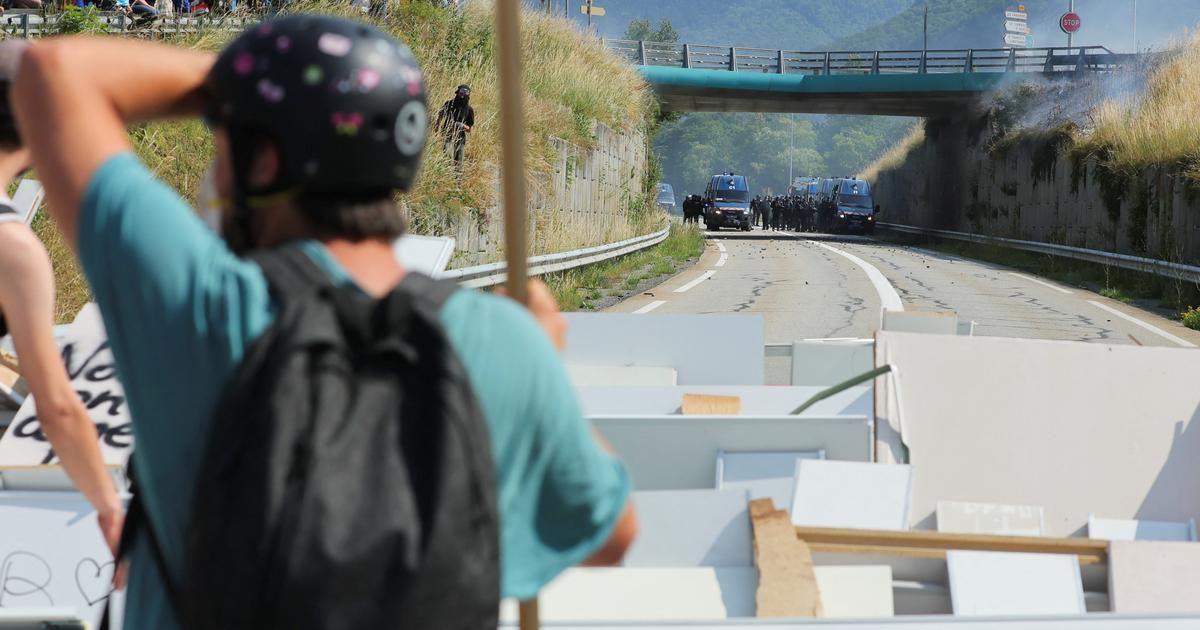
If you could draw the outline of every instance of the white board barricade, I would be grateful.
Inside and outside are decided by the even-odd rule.
[[[780,416],[787,415],[826,388],[814,386],[789,387],[785,386],[649,386],[630,387],[614,386],[576,386],[576,392],[586,415],[608,416],[645,414],[666,415],[679,413],[684,395],[693,394],[716,396],[738,396],[741,400],[741,416]],[[818,403],[803,412],[804,416],[857,415],[873,417],[874,412],[873,389],[869,384],[848,389]]]
[[[796,465],[798,459],[825,459],[824,450],[804,451],[730,451],[720,450],[717,456],[716,487],[720,489],[741,488],[749,492],[749,499],[771,498],[776,509],[789,511],[793,497]]]
[[[1131,519],[1108,519],[1089,515],[1088,522],[1088,538],[1118,541],[1166,541],[1193,542],[1197,540],[1195,520],[1178,522],[1164,521],[1151,521]]]
[[[1009,505],[971,502],[939,501],[936,508],[937,528],[938,532],[957,533],[971,533],[995,535],[1042,536],[1044,531],[1044,509],[1038,506]]]
[[[822,389],[832,386],[874,369],[874,339],[837,339],[835,340],[807,340],[793,344],[792,353],[792,371],[791,384],[795,386],[812,386]]]
[[[665,368],[676,369],[679,385],[764,385],[764,343],[763,318],[759,315],[737,314],[685,315],[641,315],[614,313],[566,313],[567,331],[566,363],[578,365]]]
[[[112,590],[112,557],[98,527],[95,513],[81,494],[61,492],[0,492],[0,609],[11,609],[73,607],[79,616],[96,627]],[[114,601],[114,609],[120,602],[118,596]]]
[[[455,243],[454,238],[407,234],[394,241],[393,247],[394,253],[401,264],[409,270],[418,272],[433,277],[438,277],[445,271],[453,254]]]
[[[1057,615],[1084,614],[1086,610],[1078,557],[1072,555],[967,551],[946,551],[946,560],[954,615]]]
[[[594,416],[589,419],[592,425],[612,446],[632,475],[634,486],[640,490],[713,489],[716,472],[716,453],[722,449],[736,451],[789,450],[804,451],[824,450],[828,459],[867,462],[871,460],[872,427],[868,418],[860,416],[816,417],[681,416],[645,416]]]
[[[61,343],[62,357],[72,384],[82,400],[96,426],[103,460],[108,466],[119,467],[125,466],[133,446],[133,431],[122,385],[117,377],[115,363],[99,313],[93,304],[83,309],[68,329]],[[6,489],[14,489],[13,481],[5,474],[5,469],[27,470],[32,467],[56,464],[57,459],[38,422],[36,402],[33,396],[28,396],[15,416],[9,428],[0,439],[0,476]],[[68,484],[59,489],[69,490],[73,487]]]
[[[751,525],[748,511],[749,497],[744,489],[712,490],[637,491],[632,494],[638,520],[638,535],[622,562],[624,567],[722,567],[753,566]]]
[[[790,512],[793,525],[802,526],[888,530],[907,530],[911,471],[910,466],[842,461],[801,459],[796,461],[795,488]]]

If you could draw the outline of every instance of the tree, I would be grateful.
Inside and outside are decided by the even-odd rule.
[[[624,40],[670,43],[676,43],[679,39],[679,35],[669,20],[664,18],[659,21],[657,27],[653,27],[650,21],[644,18],[636,18],[630,22],[623,36]]]

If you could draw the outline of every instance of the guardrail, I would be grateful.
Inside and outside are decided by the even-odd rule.
[[[1138,62],[1139,55],[1114,53],[1102,46],[1033,48],[1027,49],[993,48],[945,50],[857,51],[793,51],[708,45],[665,43],[625,40],[604,40],[608,48],[636,65],[800,75],[866,75],[1012,72],[1066,73],[1108,72],[1132,66]]]
[[[560,253],[531,257],[528,262],[530,276],[535,276],[572,269],[614,258],[638,251],[660,243],[666,239],[669,233],[669,227],[654,233],[604,245]],[[505,262],[500,262],[464,268],[446,270],[440,277],[455,279],[463,286],[473,288],[483,288],[502,284],[507,278]]]
[[[1200,284],[1200,267],[1154,259],[1055,244],[1020,240],[967,233],[878,222],[875,229],[889,230],[897,232],[938,237],[1004,247],[1067,258],[1139,272],[1153,274],[1176,280]]]

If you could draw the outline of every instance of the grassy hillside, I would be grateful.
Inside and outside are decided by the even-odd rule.
[[[500,159],[500,135],[493,31],[489,7],[475,2],[463,15],[444,11],[423,0],[401,0],[392,17],[376,24],[406,42],[423,65],[431,107],[438,107],[460,83],[471,84],[478,123],[469,142],[467,168],[460,186],[449,159],[432,138],[415,189],[403,198],[411,214],[414,231],[444,223],[454,215],[478,211],[497,205],[495,179]],[[584,37],[566,21],[527,13],[523,25],[524,100],[527,126],[527,180],[536,187],[554,167],[547,139],[556,136],[586,147],[595,143],[590,121],[596,120],[616,130],[640,127],[648,131],[658,111],[647,86],[628,64],[608,54],[596,40]],[[134,129],[130,135],[137,152],[153,171],[191,200],[212,154],[211,138],[201,123],[190,121],[155,124]],[[88,297],[75,264],[47,217],[34,226],[52,251],[60,293],[60,319],[69,318]],[[175,40],[178,45],[217,50],[231,35],[211,34]],[[340,4],[313,2],[293,5],[293,10],[354,15]]]

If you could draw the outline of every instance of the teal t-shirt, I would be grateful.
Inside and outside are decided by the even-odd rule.
[[[260,267],[235,256],[174,191],[158,180],[130,153],[112,157],[94,174],[78,217],[79,256],[102,313],[132,415],[139,482],[148,513],[158,527],[173,573],[182,576],[182,538],[189,519],[194,480],[200,472],[214,409],[236,365],[271,322],[275,311]],[[441,320],[468,373],[489,425],[496,471],[501,533],[501,587],[503,597],[527,598],[567,567],[583,561],[604,544],[623,512],[631,482],[621,463],[598,448],[582,415],[560,357],[534,319],[516,303],[481,292],[461,289],[444,305]],[[133,549],[125,627],[131,630],[177,628],[145,540]],[[322,245],[312,242],[304,244],[309,255],[338,282],[353,282]],[[230,515],[230,527],[236,528],[236,515]]]

